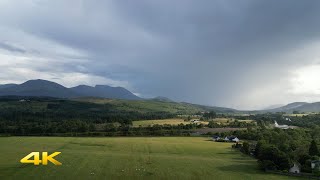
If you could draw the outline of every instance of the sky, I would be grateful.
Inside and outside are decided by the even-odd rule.
[[[0,0],[0,84],[19,83],[32,79],[44,79],[53,81],[69,87],[81,84],[92,85],[100,84],[124,87],[142,97],[148,98],[158,96],[164,96],[174,100],[209,105],[228,107],[245,110],[260,109],[277,104],[285,104],[298,101],[316,102],[320,100],[320,1],[316,0],[196,0],[116,0],[112,1],[98,0]]]

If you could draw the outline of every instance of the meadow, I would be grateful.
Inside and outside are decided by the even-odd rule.
[[[189,121],[185,121],[182,119],[177,118],[173,118],[171,119],[167,119],[151,120],[147,120],[133,121],[132,124],[133,122],[133,127],[137,127],[141,126],[143,127],[157,125],[155,124],[159,125],[162,125],[167,124],[172,125],[187,124],[191,124],[191,122]],[[199,123],[207,125],[208,123],[209,122],[202,121]]]
[[[213,119],[213,121],[218,123],[227,125],[228,124],[231,122],[235,122],[235,119],[233,118],[217,118]],[[249,123],[254,121],[252,120],[239,120],[237,121]]]
[[[184,119],[178,118],[172,118],[170,119],[149,120],[144,120],[134,121],[132,122],[133,126],[133,127],[137,127],[141,126],[143,127],[157,125],[155,124],[159,125],[170,124],[168,125],[190,124],[193,122],[189,121],[184,121]],[[212,120],[220,124],[227,125],[231,122],[233,122],[236,120],[232,118],[216,118]],[[254,120],[240,120],[238,121],[249,123],[253,121]],[[206,125],[210,122],[206,121],[200,121],[198,124],[200,123]],[[198,118],[193,118],[198,120],[200,119]]]
[[[291,177],[269,174],[260,171],[257,166],[256,160],[235,150],[231,149],[231,144],[214,142],[207,138],[201,137],[139,137],[93,138],[51,137],[2,137],[0,140],[0,180],[13,179],[122,179],[247,179],[264,179],[268,180],[277,179],[293,179]],[[20,159],[33,151],[37,151],[41,152],[46,151],[50,153],[57,151],[63,152],[55,158],[62,163],[62,166],[54,166],[52,163],[47,166],[35,166],[31,164],[20,164]]]

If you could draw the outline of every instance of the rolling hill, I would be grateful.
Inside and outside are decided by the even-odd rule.
[[[189,103],[181,102],[177,102],[159,101],[158,99],[150,100],[126,100],[114,99],[94,98],[90,98],[85,97],[81,98],[77,98],[73,99],[74,101],[87,102],[98,104],[107,104],[112,105],[118,108],[119,109],[133,111],[157,112],[165,112],[177,114],[194,114],[199,112],[210,111],[214,111],[220,113],[227,113],[238,112],[237,110],[228,108],[218,107],[214,107],[193,104]]]
[[[161,96],[157,96],[157,97],[150,99],[151,100],[157,101],[168,102],[176,102],[166,97]]]
[[[7,95],[16,96],[35,96],[42,97],[40,96],[51,97],[66,98],[75,97],[78,95],[71,90],[59,84],[52,82],[44,80],[30,80],[26,82],[19,85],[15,85],[9,86],[7,84],[7,87],[0,89],[0,96],[9,96]]]
[[[141,98],[135,95],[126,89],[121,87],[112,87],[105,85],[97,85],[94,87],[83,85],[82,85],[75,87],[71,88],[71,90],[78,94],[82,96],[97,97],[109,98],[114,99],[122,99],[133,100],[137,100],[141,99]]]

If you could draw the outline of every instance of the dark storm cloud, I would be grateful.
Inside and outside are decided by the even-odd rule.
[[[76,51],[70,55],[72,62],[64,53],[65,63],[48,60],[52,67],[61,67],[59,71],[83,73],[97,77],[102,77],[121,82],[125,81],[129,83],[128,88],[145,96],[165,96],[177,100],[211,105],[230,106],[240,108],[260,108],[271,104],[284,103],[297,100],[302,97],[289,94],[290,88],[291,71],[301,66],[318,63],[318,46],[320,31],[320,1],[313,0],[303,1],[298,0],[266,1],[259,0],[201,1],[190,0],[182,1],[158,1],[154,0],[122,1],[74,1],[34,1],[28,4],[21,4],[8,1],[0,15],[13,18],[3,20],[3,26],[18,29],[37,38],[49,41]],[[66,48],[62,52],[69,52]]]

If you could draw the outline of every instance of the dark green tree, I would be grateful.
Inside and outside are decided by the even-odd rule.
[[[312,140],[312,141],[309,148],[309,155],[311,156],[315,156],[319,155],[319,151],[316,143],[315,140]]]
[[[299,111],[295,110],[294,112],[293,110],[293,114],[299,114]]]
[[[215,111],[210,111],[209,113],[205,113],[203,116],[206,118],[211,119],[213,119],[217,117],[217,115]]]
[[[250,154],[250,144],[247,142],[243,142],[243,144],[242,149],[243,153],[248,154]]]

